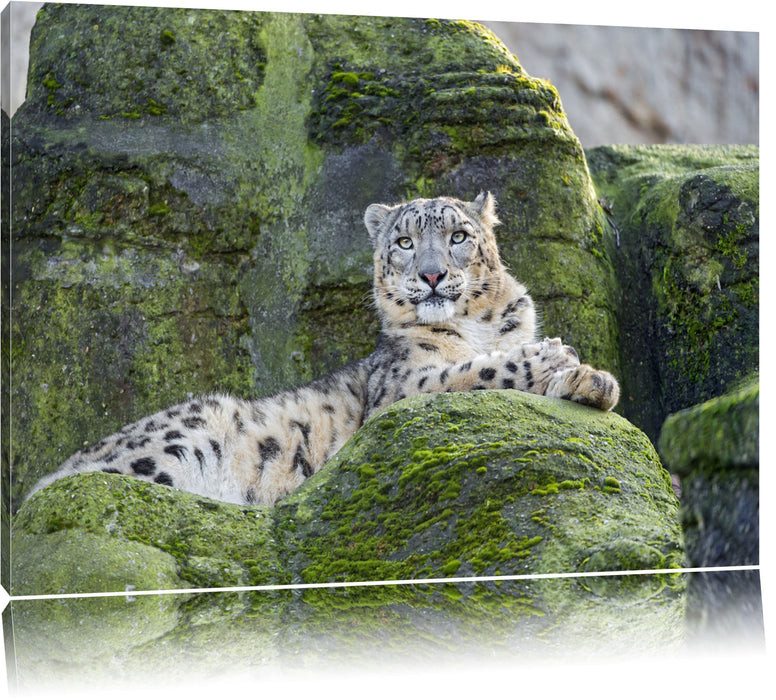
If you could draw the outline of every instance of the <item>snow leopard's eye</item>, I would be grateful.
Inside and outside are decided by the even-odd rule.
[[[467,232],[461,231],[455,231],[451,236],[451,243],[455,244],[459,244],[466,240],[468,236]]]
[[[413,243],[411,238],[405,236],[400,238],[396,241],[397,245],[401,248],[407,250],[411,249],[413,247]]]

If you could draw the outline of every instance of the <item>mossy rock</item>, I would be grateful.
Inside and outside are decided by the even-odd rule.
[[[663,426],[659,442],[660,453],[667,467],[681,476],[682,494],[681,518],[685,535],[687,554],[692,566],[729,566],[752,565],[759,563],[759,383],[757,375],[724,395],[669,416]]]
[[[172,588],[255,585],[278,582],[278,564],[271,532],[271,510],[264,508],[242,507],[200,497],[190,493],[158,488],[153,484],[129,477],[98,472],[61,479],[34,496],[16,514],[13,521],[14,558],[12,588],[14,594],[31,593],[44,586],[42,593],[115,591]],[[112,558],[119,560],[127,549],[162,557],[155,565],[164,576],[156,585],[138,561],[113,574],[108,563]],[[83,578],[77,578],[64,590],[65,582],[59,582],[60,557],[51,557],[47,554],[60,548],[63,541],[74,543],[68,554],[76,560],[70,565],[84,570]],[[179,578],[172,581],[168,569]],[[47,573],[48,561],[54,569]]]
[[[670,481],[646,436],[621,417],[568,402],[511,391],[418,396],[401,401],[368,421],[330,463],[274,508],[230,505],[123,476],[94,473],[65,478],[33,495],[14,517],[14,536],[26,546],[14,549],[13,595],[23,595],[56,585],[59,558],[31,555],[61,548],[62,537],[83,548],[77,563],[109,561],[141,546],[163,554],[165,582],[174,574],[192,587],[380,581],[575,572],[622,571],[675,568],[682,564],[682,540]],[[74,582],[88,591],[138,589],[149,581],[143,566],[103,578],[98,563],[94,582],[86,576]],[[634,577],[632,594],[636,598],[655,594]],[[671,585],[669,576],[659,586]]]
[[[758,469],[759,463],[759,378],[755,376],[740,387],[721,396],[671,415],[667,418],[662,427],[658,448],[663,461],[670,470],[686,477],[695,472],[714,473],[729,471]]]
[[[299,582],[405,579],[671,568],[682,563],[681,535],[676,521],[677,503],[670,488],[670,481],[646,435],[615,414],[604,413],[568,402],[511,391],[417,396],[399,402],[368,421],[321,472],[277,506],[283,526],[276,529],[277,542]]]
[[[610,225],[617,227],[616,236],[605,238],[617,273],[620,296],[618,319],[623,383],[622,411],[655,441],[664,419],[670,414],[723,394],[759,367],[759,149],[755,146],[665,146],[639,147],[609,146],[588,150],[587,157],[598,195],[611,207]]]
[[[553,85],[528,75],[498,39],[474,23],[416,19],[53,4],[40,10],[31,39],[28,99],[13,117],[13,307],[6,335],[14,377],[9,441],[14,477],[8,491],[14,509],[34,482],[78,449],[145,415],[198,393],[222,390],[246,397],[270,394],[308,381],[372,351],[379,332],[370,303],[371,251],[361,218],[369,203],[443,194],[469,198],[490,189],[499,201],[503,257],[541,306],[544,333],[565,338],[585,360],[617,373],[614,275],[607,258],[603,212],[597,204],[581,146],[571,130]]]
[[[119,475],[87,474],[66,478],[35,494],[16,515],[14,538],[26,546],[14,552],[13,594],[74,590],[67,573],[80,566],[77,584],[127,594],[92,604],[91,600],[13,601],[17,658],[14,672],[34,685],[65,676],[64,661],[71,662],[74,675],[111,683],[110,671],[120,667],[122,678],[187,677],[193,667],[204,673],[263,669],[452,659],[477,652],[507,660],[585,652],[600,654],[679,649],[684,639],[685,576],[675,570],[684,563],[682,536],[669,480],[646,436],[619,415],[510,390],[410,397],[371,419],[330,463],[275,508],[228,505]],[[271,590],[242,590],[194,595],[141,596],[139,586],[153,578],[155,564],[165,574],[166,587],[265,586]],[[46,558],[65,540],[72,544],[62,555],[76,562],[60,570],[59,558]],[[135,556],[135,566],[100,573],[102,564]],[[403,582],[338,588],[305,588],[312,584],[367,583],[376,581]],[[112,626],[92,639],[80,632],[96,630],[107,615]],[[575,573],[580,577],[532,578],[530,574]],[[619,572],[651,570],[656,574],[615,575]],[[271,588],[291,584],[296,590]]]

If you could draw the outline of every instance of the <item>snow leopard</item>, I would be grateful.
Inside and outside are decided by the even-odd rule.
[[[581,363],[576,351],[557,338],[538,340],[536,310],[526,287],[510,275],[500,257],[494,230],[498,223],[495,198],[487,191],[468,202],[445,196],[390,205],[373,203],[365,211],[364,222],[373,251],[373,301],[382,326],[375,352],[311,383],[273,396],[249,400],[219,393],[198,397],[152,414],[77,452],[33,487],[29,495],[62,477],[90,471],[124,474],[231,503],[274,505],[315,473],[336,454],[365,421],[389,405],[414,394],[486,390],[516,390],[573,401],[605,411],[612,410],[619,398],[618,381],[608,372]]]

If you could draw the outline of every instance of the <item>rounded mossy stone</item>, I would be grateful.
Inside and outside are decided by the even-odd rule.
[[[154,590],[167,587],[196,587],[254,585],[277,581],[279,567],[271,534],[271,517],[267,507],[242,507],[163,487],[130,477],[96,472],[67,477],[34,494],[14,516],[13,541],[28,542],[24,551],[14,546],[12,566],[21,574],[12,578],[12,594],[37,593],[63,571],[69,576],[71,566],[83,567],[86,579],[77,579],[78,592],[94,592],[104,590],[124,590],[125,585],[134,585],[136,590]],[[138,572],[147,564],[150,574],[137,582],[122,569],[114,575],[110,563],[100,564],[103,549],[120,560],[125,549],[129,555],[136,551]],[[73,563],[54,557],[31,555],[27,550],[46,552],[64,540],[73,543],[68,555]],[[156,585],[151,574],[156,566],[165,577],[170,569],[176,576],[172,586]],[[108,576],[111,586],[100,580],[100,576]]]
[[[757,470],[759,463],[759,381],[757,376],[740,388],[669,416],[662,427],[658,448],[667,468],[685,477],[697,472],[707,474],[743,470]]]
[[[11,595],[49,595],[63,593],[146,590],[185,587],[185,582],[178,576],[175,558],[155,547],[137,542],[128,542],[103,534],[71,529],[50,532],[44,535],[14,528],[11,575]]]
[[[624,413],[656,441],[665,416],[723,393],[759,366],[759,149],[755,146],[607,146],[586,151],[598,195],[608,208],[611,234],[606,240],[620,292],[617,317],[622,368],[622,406]]]
[[[511,391],[416,396],[403,400],[370,419],[347,445],[317,474],[276,507],[275,534],[281,554],[298,583],[552,573],[602,569],[614,571],[675,568],[683,562],[677,503],[669,479],[646,435],[618,416],[568,402]]]

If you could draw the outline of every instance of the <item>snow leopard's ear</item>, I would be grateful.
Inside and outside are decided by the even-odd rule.
[[[501,223],[495,213],[496,201],[490,192],[482,192],[469,205],[476,213],[483,224],[487,227],[491,228]]]
[[[367,209],[364,216],[364,222],[373,246],[377,244],[378,237],[390,213],[396,207],[391,207],[381,204],[371,204]]]

